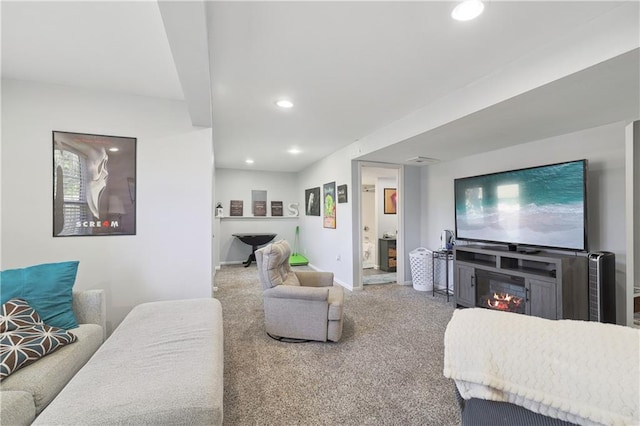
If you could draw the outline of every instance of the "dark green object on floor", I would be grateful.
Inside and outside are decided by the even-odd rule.
[[[289,264],[292,266],[300,266],[307,265],[309,262],[307,258],[302,255],[297,253],[298,248],[299,244],[299,226],[296,226],[294,243],[293,252],[289,260]]]

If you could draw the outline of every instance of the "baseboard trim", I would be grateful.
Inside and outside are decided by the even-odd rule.
[[[335,282],[346,289],[353,291],[353,287],[339,280],[335,279],[335,276],[334,278],[334,282]]]
[[[353,291],[353,286],[351,286],[335,278],[335,273],[334,276],[334,282],[338,284],[348,290]],[[308,266],[315,271],[322,272],[326,272],[322,270],[314,265],[310,263],[309,262]]]

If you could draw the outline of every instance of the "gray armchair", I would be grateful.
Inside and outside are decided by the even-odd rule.
[[[333,273],[310,271],[292,271],[289,262],[291,248],[284,239],[259,249],[255,253],[259,276],[263,289],[263,297],[266,331],[271,337],[280,338],[337,342],[342,337],[344,293],[342,287],[333,285]]]

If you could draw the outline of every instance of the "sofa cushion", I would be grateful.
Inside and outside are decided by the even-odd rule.
[[[289,259],[291,252],[289,245],[285,240],[280,240],[262,249],[263,257],[262,266],[263,270],[262,273],[272,287],[279,285],[295,285],[299,286],[300,282],[295,274],[291,269],[289,263]]]
[[[286,277],[283,282],[283,285],[296,286],[300,286],[300,283],[296,275],[296,274],[291,271],[289,271],[286,275]]]
[[[342,320],[343,315],[344,293],[343,288],[338,286],[329,287],[328,299],[327,300],[329,304],[328,316],[328,320],[333,320],[335,321]]]
[[[3,379],[15,371],[23,367],[36,361],[63,346],[75,342],[76,336],[65,330],[43,324],[37,324],[30,327],[22,327],[0,334],[0,379]]]
[[[0,272],[0,299],[3,304],[12,298],[20,298],[26,300],[38,313],[44,323],[50,326],[66,329],[71,329],[78,326],[72,307],[72,291],[77,272],[79,261],[64,262],[36,265],[24,268],[7,270]]]
[[[4,330],[0,335],[0,380],[5,378],[15,371],[38,360],[48,354],[67,344],[75,342],[76,336],[60,328],[52,327],[42,323],[37,313],[23,299],[12,299],[2,305],[1,310],[3,314],[0,318],[0,325]],[[17,314],[6,318],[5,313]]]
[[[33,397],[30,393],[22,391],[3,391],[0,396],[0,408],[2,424],[16,426],[30,425],[33,421],[36,415]]]
[[[24,391],[32,395],[36,409],[36,414],[40,413],[53,399],[69,381],[91,357],[103,342],[103,332],[101,326],[94,324],[81,324],[72,332],[77,338],[76,343],[65,346],[29,365],[20,369],[4,379],[0,383],[0,389],[3,395],[7,391]]]

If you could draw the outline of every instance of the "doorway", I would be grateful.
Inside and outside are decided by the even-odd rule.
[[[361,250],[360,259],[361,285],[386,284],[398,283],[398,272],[403,269],[401,264],[402,259],[399,253],[399,215],[399,172],[401,166],[381,163],[361,163],[360,168],[360,244]]]

